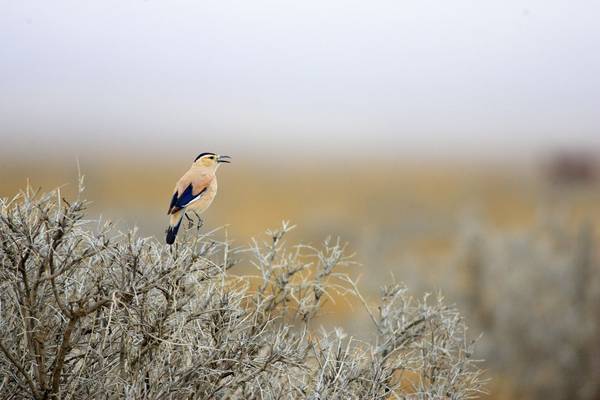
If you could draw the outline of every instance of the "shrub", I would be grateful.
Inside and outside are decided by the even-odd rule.
[[[597,307],[600,302],[600,264],[597,257],[598,243],[591,224],[585,224],[578,229],[573,229],[560,220],[560,214],[554,216],[541,214],[539,225],[518,234],[494,233],[478,234],[467,249],[465,266],[468,292],[464,302],[466,311],[473,317],[470,322],[486,333],[480,344],[480,351],[492,362],[488,364],[496,374],[508,378],[517,397],[556,400],[565,398],[587,400],[600,398],[600,343],[598,339],[600,332],[600,314]]]
[[[0,204],[0,385],[0,398],[69,399],[91,398],[168,399],[297,399],[474,398],[482,391],[482,381],[463,322],[456,310],[443,304],[442,299],[416,301],[408,296],[404,287],[395,283],[384,288],[377,313],[363,300],[374,326],[373,344],[347,337],[340,329],[316,331],[313,326],[324,302],[339,294],[361,298],[353,281],[339,270],[350,261],[339,242],[326,241],[320,250],[309,246],[285,246],[283,239],[290,225],[268,233],[268,241],[242,248],[201,233],[170,248],[152,238],[139,238],[135,231],[117,234],[109,222],[85,220],[86,202],[80,195],[70,203],[61,197],[60,189],[43,195],[29,189]],[[235,276],[229,270],[240,263],[255,265],[258,276]]]

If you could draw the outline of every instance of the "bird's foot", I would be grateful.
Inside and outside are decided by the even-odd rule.
[[[203,227],[204,223],[203,219],[200,216],[200,215],[195,212],[194,213],[194,214],[196,218],[196,229],[199,230]]]
[[[183,215],[186,217],[186,218],[188,222],[188,229],[191,229],[192,228],[194,224],[194,220],[189,216],[188,217],[187,213]]]

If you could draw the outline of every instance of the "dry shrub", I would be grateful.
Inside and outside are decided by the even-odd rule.
[[[556,216],[542,215],[540,224],[532,229],[516,234],[481,234],[472,241],[465,266],[469,291],[466,295],[465,308],[472,317],[471,322],[485,333],[480,348],[497,374],[506,377],[520,397],[552,400],[565,398],[587,400],[600,398],[600,314],[598,308],[600,301],[600,265],[598,257],[598,241],[590,224],[584,224],[577,230],[570,229]]]
[[[117,233],[108,222],[85,220],[86,202],[81,196],[81,184],[79,196],[71,202],[62,199],[59,190],[44,194],[34,193],[30,188],[11,199],[4,199],[0,205],[0,398],[13,399],[107,399],[111,398],[148,399],[301,399],[474,398],[481,392],[482,383],[463,321],[455,309],[444,304],[442,299],[417,301],[409,297],[404,286],[393,284],[384,288],[377,312],[364,302],[374,323],[373,344],[347,337],[341,330],[315,332],[312,325],[323,303],[334,293],[360,297],[354,282],[340,270],[349,260],[339,242],[326,242],[320,250],[309,246],[284,246],[283,239],[290,226],[270,232],[266,243],[255,242],[245,249],[200,233],[170,248],[152,238],[139,238],[135,232]],[[235,276],[228,271],[238,263],[252,263],[258,270],[257,277]]]

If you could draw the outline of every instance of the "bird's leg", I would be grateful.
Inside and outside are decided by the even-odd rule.
[[[197,230],[200,230],[202,227],[204,223],[203,219],[200,216],[197,212],[193,211],[194,214],[197,220],[197,222],[196,226]]]
[[[184,213],[184,215],[188,221],[188,229],[191,229],[194,223],[193,219],[188,215],[186,214],[188,213]]]

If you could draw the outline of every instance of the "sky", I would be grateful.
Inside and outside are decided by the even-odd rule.
[[[317,152],[321,154],[351,154],[356,151],[374,151],[390,157],[468,155],[472,157],[530,157],[565,146],[600,149],[600,1],[533,0],[529,1],[444,0],[342,1],[305,0],[299,1],[133,1],[16,1],[0,0],[0,120],[1,154],[56,154],[64,152],[82,155],[177,152],[264,153],[290,157]]]

